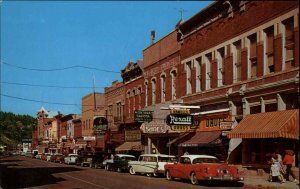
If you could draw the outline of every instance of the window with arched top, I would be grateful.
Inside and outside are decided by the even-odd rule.
[[[128,111],[128,116],[129,118],[131,113],[130,108],[130,94],[131,94],[129,90],[127,93],[127,97]]]
[[[156,80],[154,77],[151,81],[152,91],[152,104],[153,106],[156,102]]]
[[[148,81],[145,81],[144,85],[145,83],[145,106],[148,106]]]
[[[164,74],[163,73],[160,77],[161,92],[161,102],[165,102],[165,96],[166,86],[165,88],[166,84],[165,81],[166,83],[166,75]]]
[[[171,73],[171,95],[172,95],[171,99],[174,100],[176,99],[176,84],[177,72],[176,70],[172,70]]]
[[[187,62],[186,65],[186,94],[191,94],[192,92],[191,76],[192,62],[190,61],[191,62]]]

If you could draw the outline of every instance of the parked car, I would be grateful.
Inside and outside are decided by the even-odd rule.
[[[77,165],[83,166],[82,167],[86,165],[91,167],[92,162],[94,153],[92,152],[94,151],[81,151],[77,159],[76,164]]]
[[[138,161],[132,161],[128,162],[129,172],[129,173],[133,175],[137,173],[145,174],[148,176],[158,176],[158,174],[164,174],[165,172],[164,165],[167,164],[171,164],[174,162],[175,158],[175,156],[173,156],[162,154],[144,154],[139,157]]]
[[[37,153],[38,155],[38,150],[33,150],[32,152],[32,156],[30,157],[35,158],[36,158]]]
[[[65,157],[64,158],[64,163],[69,165],[70,164],[76,164],[78,157],[79,157],[78,154],[69,154]]]
[[[51,162],[62,163],[64,163],[64,155],[62,154],[53,154],[50,159]]]
[[[128,172],[128,162],[131,161],[136,161],[136,157],[132,155],[124,154],[116,154],[114,157],[114,159],[110,159],[107,161],[106,162],[105,169],[109,171],[111,170],[119,172]]]
[[[42,160],[46,161],[48,156],[51,154],[49,153],[43,153],[41,156],[41,160]]]
[[[92,158],[89,165],[87,166],[95,168],[100,168],[104,167],[103,162],[107,156],[107,153],[102,151],[95,151],[97,152],[93,152]]]
[[[174,164],[167,164],[163,167],[165,167],[165,174],[167,180],[171,180],[174,178],[186,179],[190,179],[192,184],[198,184],[199,181],[211,180],[228,181],[241,181],[245,180],[239,175],[237,166],[229,165],[225,163],[221,163],[216,157],[207,155],[184,155],[179,158],[179,162]]]
[[[46,154],[46,161],[50,161],[52,155],[53,157],[53,154],[48,153],[50,154]]]
[[[37,159],[41,159],[42,153],[38,153],[35,157]]]

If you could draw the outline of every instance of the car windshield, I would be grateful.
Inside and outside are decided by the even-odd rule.
[[[219,163],[219,160],[216,158],[197,158],[193,160],[193,164],[206,163]]]
[[[121,159],[129,161],[133,161],[137,159],[134,157],[125,157],[127,156],[121,158]]]

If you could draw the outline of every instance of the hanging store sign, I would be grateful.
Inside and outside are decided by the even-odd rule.
[[[134,111],[134,121],[139,122],[151,122],[153,118],[153,111],[147,111],[137,110],[139,111]]]
[[[131,141],[140,141],[141,139],[141,131],[139,130],[125,130],[125,140],[126,142]]]
[[[93,126],[95,134],[99,136],[100,135],[104,135],[108,128],[108,122],[106,118],[102,116],[96,116],[95,118],[94,116],[93,122]]]
[[[84,136],[83,139],[85,141],[95,141],[96,140],[95,136]]]
[[[140,129],[141,129],[143,133],[165,133],[170,130],[170,126],[166,124],[163,120],[157,120],[153,121],[149,123],[143,123]]]
[[[220,127],[219,125],[220,129],[225,130],[232,129],[233,122],[231,121],[221,121],[220,123]]]
[[[174,125],[193,125],[193,122],[194,120],[192,115],[188,115],[176,114],[169,114],[166,118],[166,123],[171,126]]]

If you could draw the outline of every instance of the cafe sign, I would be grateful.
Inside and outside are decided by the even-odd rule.
[[[139,122],[151,122],[153,118],[153,111],[135,110],[137,111],[134,111],[134,121]]]

